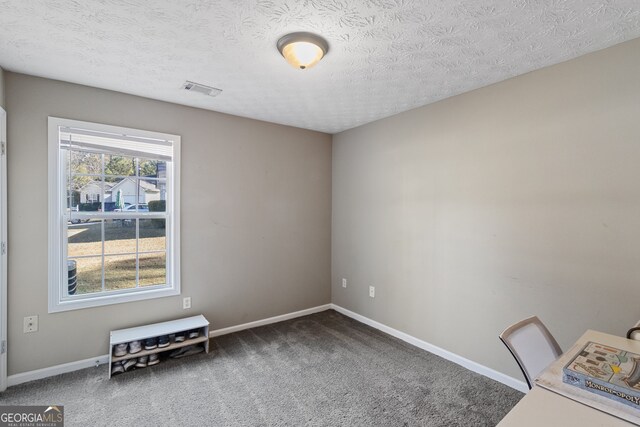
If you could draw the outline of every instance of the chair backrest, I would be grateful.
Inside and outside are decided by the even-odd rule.
[[[530,390],[533,385],[533,381],[549,364],[557,359],[562,353],[561,348],[551,334],[538,317],[533,316],[514,324],[503,331],[499,337],[509,350],[522,370]]]
[[[640,340],[640,321],[638,321],[632,328],[628,330],[627,335],[626,335],[628,339],[639,340]]]

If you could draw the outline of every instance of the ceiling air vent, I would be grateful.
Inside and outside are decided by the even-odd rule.
[[[223,90],[216,88],[193,82],[189,81],[186,81],[183,86],[184,89],[191,92],[195,92],[214,97],[220,94]]]

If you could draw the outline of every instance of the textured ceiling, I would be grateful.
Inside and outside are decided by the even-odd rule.
[[[83,84],[278,123],[333,133],[531,71],[640,36],[640,0],[631,0],[293,0],[119,0],[0,0],[0,66],[8,70]],[[331,45],[328,55],[315,68],[304,71],[291,68],[274,47],[279,37],[292,31],[310,31],[323,35]],[[185,79],[224,89],[216,99],[180,90]]]

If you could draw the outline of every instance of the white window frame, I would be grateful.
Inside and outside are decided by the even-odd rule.
[[[172,296],[180,295],[180,158],[180,136],[168,134],[54,117],[48,117],[48,124],[49,232],[48,311],[51,313]],[[67,216],[62,194],[66,194],[67,189],[61,187],[64,183],[60,142],[60,127],[67,127],[158,140],[171,141],[173,146],[172,162],[167,163],[167,179],[166,184],[168,188],[166,204],[166,246],[167,250],[166,263],[168,284],[69,296],[64,290],[68,285],[67,272]],[[92,212],[92,216],[108,218],[110,213],[102,212]],[[136,213],[137,217],[151,216],[143,213]]]

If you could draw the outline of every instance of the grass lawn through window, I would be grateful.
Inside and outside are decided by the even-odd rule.
[[[68,258],[77,261],[77,295],[102,291],[102,275],[103,259],[102,255],[104,250],[105,291],[136,288],[136,237],[135,220],[126,220],[115,219],[103,221],[95,220],[68,227]],[[138,251],[139,255],[139,286],[166,284],[166,244],[164,220],[141,219],[139,227]],[[103,250],[102,229],[104,225],[104,248]],[[161,251],[152,253],[143,252]]]

